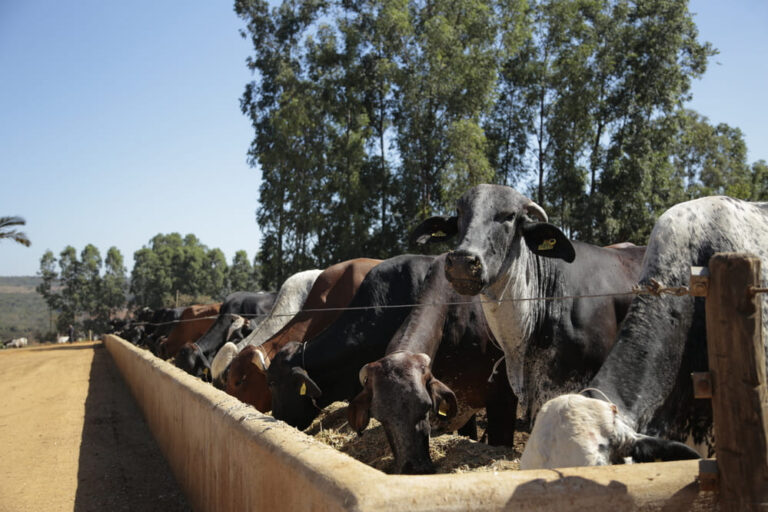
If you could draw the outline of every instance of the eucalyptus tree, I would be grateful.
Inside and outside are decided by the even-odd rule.
[[[641,225],[650,225],[660,208],[669,207],[655,195],[661,183],[675,182],[659,173],[673,171],[667,164],[670,155],[658,151],[659,144],[669,149],[668,138],[672,132],[664,120],[675,115],[689,97],[691,81],[705,72],[707,60],[714,52],[708,43],[701,43],[686,2],[663,0],[632,2],[624,0],[531,0],[525,18],[529,24],[520,51],[503,63],[499,90],[506,94],[497,102],[486,131],[493,136],[491,161],[519,165],[525,169],[516,179],[529,186],[534,197],[552,212],[552,219],[580,238],[597,242],[616,241],[614,237],[633,237],[642,243]],[[506,178],[511,170],[502,167]]]
[[[239,291],[256,291],[258,284],[254,281],[253,268],[245,250],[238,250],[235,254],[229,267],[228,276],[228,292]]]
[[[503,18],[508,3],[477,0],[470,2],[388,0],[382,1],[285,1],[274,7],[262,0],[237,0],[234,9],[245,21],[255,54],[247,61],[256,76],[247,86],[240,105],[251,120],[256,134],[249,151],[250,164],[260,167],[262,180],[257,218],[262,231],[261,259],[265,284],[276,285],[294,271],[357,256],[386,256],[405,248],[405,233],[415,221],[435,210],[446,210],[464,186],[494,179],[495,174],[487,158],[487,140],[480,124],[493,102]]]

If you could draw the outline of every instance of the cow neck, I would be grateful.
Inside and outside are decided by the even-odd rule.
[[[499,278],[482,292],[483,310],[488,324],[496,340],[500,343],[505,355],[507,375],[511,386],[524,408],[528,408],[528,396],[525,380],[525,368],[526,348],[530,339],[534,336],[541,316],[541,301],[521,300],[516,299],[538,297],[547,286],[542,281],[542,262],[536,261],[544,258],[535,257],[520,239],[514,255],[505,262],[506,270],[501,271]]]
[[[220,342],[223,338],[228,328],[227,319],[231,318],[229,314],[222,314],[220,313],[213,325],[209,329],[197,342],[197,344],[203,351],[209,351],[221,344]]]
[[[387,354],[398,351],[406,351],[426,354],[433,360],[443,338],[449,309],[456,306],[448,306],[445,302],[457,302],[467,300],[455,292],[444,276],[444,266],[445,256],[441,255],[431,266],[428,274],[421,287],[418,302],[421,306],[413,308],[388,345],[385,352]]]
[[[192,343],[191,345],[195,351],[200,357],[205,366],[209,369],[211,368],[211,364],[209,360],[206,356],[204,352],[201,348],[197,343]]]

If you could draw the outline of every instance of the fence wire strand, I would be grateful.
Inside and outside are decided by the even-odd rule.
[[[621,292],[580,295],[570,295],[550,297],[504,298],[496,300],[435,302],[429,303],[395,304],[387,304],[375,306],[352,306],[333,308],[316,308],[302,309],[296,312],[253,314],[237,314],[227,313],[210,316],[164,322],[132,322],[130,326],[153,326],[157,327],[197,321],[215,319],[223,315],[239,316],[247,319],[263,317],[291,317],[303,312],[307,313],[337,311],[362,311],[376,309],[393,309],[426,307],[470,305],[477,302],[481,304],[498,304],[512,302],[547,301],[556,301],[603,298],[632,295],[646,295],[659,297],[665,295],[680,297],[690,295],[690,290],[687,286],[673,287],[666,287],[651,278],[650,284],[644,286],[636,285],[632,290]],[[764,292],[768,289],[755,288],[753,292]]]

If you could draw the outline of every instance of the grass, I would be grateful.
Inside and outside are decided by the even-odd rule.
[[[28,276],[21,277],[0,277],[0,340],[23,337],[27,337],[30,341],[34,340],[41,341],[42,333],[48,331],[49,325],[49,312],[44,300],[34,289],[41,281],[40,277]]]

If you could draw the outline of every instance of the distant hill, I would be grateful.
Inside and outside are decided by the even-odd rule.
[[[47,306],[42,297],[35,290],[36,286],[41,283],[41,278],[34,276],[25,276],[15,277],[0,277],[0,340],[22,337],[27,337],[30,341],[34,340],[41,341],[42,334],[49,330],[49,314]]]

